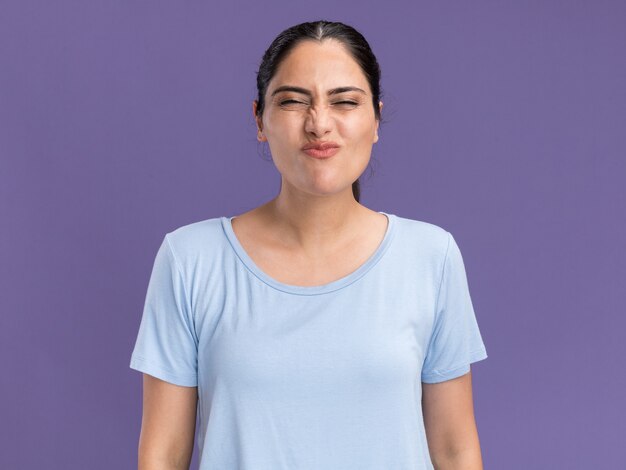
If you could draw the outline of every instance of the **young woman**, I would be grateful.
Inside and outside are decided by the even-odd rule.
[[[482,469],[481,454],[473,410],[470,364],[488,357],[472,307],[461,253],[452,235],[440,226],[369,209],[359,202],[359,177],[366,168],[377,137],[381,113],[379,65],[363,35],[345,24],[320,21],[297,25],[282,32],[265,53],[257,75],[258,97],[252,104],[260,141],[267,142],[282,182],[278,196],[242,215],[209,219],[183,226],[165,235],[153,267],[131,367],[144,373],[144,406],[139,448],[139,469],[189,468],[198,412],[200,470],[357,470]]]

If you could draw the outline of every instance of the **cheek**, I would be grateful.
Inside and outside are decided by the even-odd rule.
[[[284,114],[276,114],[268,127],[268,138],[273,138],[277,146],[286,146],[293,145],[293,141],[300,142],[300,136],[303,132],[303,118],[300,116],[292,115],[288,115]]]
[[[361,114],[356,114],[347,116],[338,123],[339,126],[343,135],[353,141],[355,145],[370,145],[370,141],[369,137],[373,136],[375,132],[375,123],[372,116]]]

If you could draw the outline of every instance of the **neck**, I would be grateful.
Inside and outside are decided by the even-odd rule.
[[[283,188],[278,196],[263,206],[263,211],[268,222],[275,227],[281,238],[285,243],[312,255],[321,255],[342,243],[347,239],[352,239],[357,235],[356,230],[363,226],[362,221],[372,212],[355,200],[351,188],[342,194],[324,195],[297,194],[287,191]]]

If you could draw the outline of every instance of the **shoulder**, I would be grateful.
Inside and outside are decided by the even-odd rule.
[[[398,245],[404,249],[416,249],[422,254],[426,254],[435,258],[444,258],[453,235],[444,228],[431,222],[403,217],[396,215],[396,236],[399,242]]]
[[[206,256],[216,252],[224,243],[225,239],[223,231],[222,217],[214,217],[180,226],[166,233],[164,237],[164,241],[177,259],[182,262],[184,262]]]

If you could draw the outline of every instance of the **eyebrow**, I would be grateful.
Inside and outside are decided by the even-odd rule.
[[[284,85],[277,88],[273,91],[271,97],[281,92],[289,91],[298,93],[306,95],[310,97],[312,94],[310,91],[304,88],[293,86],[288,85]],[[358,87],[350,86],[345,86],[332,89],[328,91],[328,95],[340,94],[345,92],[354,91],[366,94],[366,92]]]

